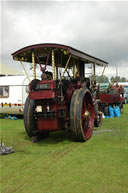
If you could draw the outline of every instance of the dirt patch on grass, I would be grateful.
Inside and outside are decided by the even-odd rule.
[[[79,146],[79,144],[75,143],[76,144],[72,144],[67,148],[62,151],[59,151],[52,153],[51,157],[52,156],[51,158],[53,162],[54,161],[55,162],[68,154],[73,151],[73,149]]]
[[[115,131],[111,129],[105,129],[103,130],[94,130],[93,133],[95,135],[97,134],[101,134],[104,133],[102,134],[106,133],[110,133]]]

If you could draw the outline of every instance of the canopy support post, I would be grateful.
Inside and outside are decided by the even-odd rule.
[[[30,79],[26,70],[21,60],[20,62],[22,67],[25,73],[26,77],[27,77],[29,82],[30,82]]]
[[[105,65],[101,76],[103,76],[106,66]]]
[[[36,68],[35,59],[35,55],[33,51],[32,54],[32,60],[33,72],[33,78],[36,79]]]
[[[65,66],[64,72],[63,73],[61,77],[61,81],[63,79],[64,75],[64,74],[66,71],[69,64],[69,63],[71,56],[70,54],[69,57]]]
[[[73,76],[75,79],[75,64],[73,62]]]
[[[56,78],[55,75],[55,59],[54,50],[52,50],[52,68],[53,76],[53,80],[57,79]]]
[[[96,81],[96,70],[95,63],[93,63],[93,69],[94,81]]]
[[[76,69],[76,78],[79,77],[80,77],[80,75],[79,64],[77,60]]]
[[[102,82],[104,72],[106,67],[105,65],[101,76],[101,80]]]

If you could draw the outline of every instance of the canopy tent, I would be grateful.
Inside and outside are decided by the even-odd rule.
[[[4,64],[0,64],[0,76],[3,75],[1,76],[6,75],[20,75],[24,73],[22,72],[21,72],[16,69],[13,69],[15,68],[8,66],[10,65]]]

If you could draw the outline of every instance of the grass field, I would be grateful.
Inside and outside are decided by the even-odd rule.
[[[23,121],[22,119],[18,120],[10,120],[0,119],[0,127],[1,131],[0,135],[4,140],[5,146],[12,146],[16,153],[4,156],[0,156],[0,173],[1,177],[0,182],[0,187],[1,193],[128,193],[128,105],[124,105],[124,112],[120,118],[103,119],[103,123],[101,127],[97,129],[95,128],[92,138],[88,142],[82,143],[76,142],[72,142],[68,136],[64,131],[50,134],[50,137],[38,143],[32,143],[27,136],[24,130]]]

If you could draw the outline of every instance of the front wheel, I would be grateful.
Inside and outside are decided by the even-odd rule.
[[[35,106],[35,102],[34,100],[30,100],[29,96],[28,96],[25,103],[24,110],[24,124],[26,132],[29,137],[31,137],[31,140],[34,142],[40,141],[40,139],[45,138],[49,136],[49,131],[39,131],[39,129],[37,127],[37,121],[34,116]]]
[[[26,132],[29,137],[32,137],[37,135],[37,130],[36,121],[34,117],[35,102],[34,100],[30,100],[29,96],[28,96],[25,103],[24,110],[24,124]]]
[[[71,131],[73,135],[74,138],[79,141],[85,141],[91,138],[93,130],[94,124],[94,110],[92,98],[90,91],[87,89],[78,89],[73,93],[70,106],[70,123]]]

